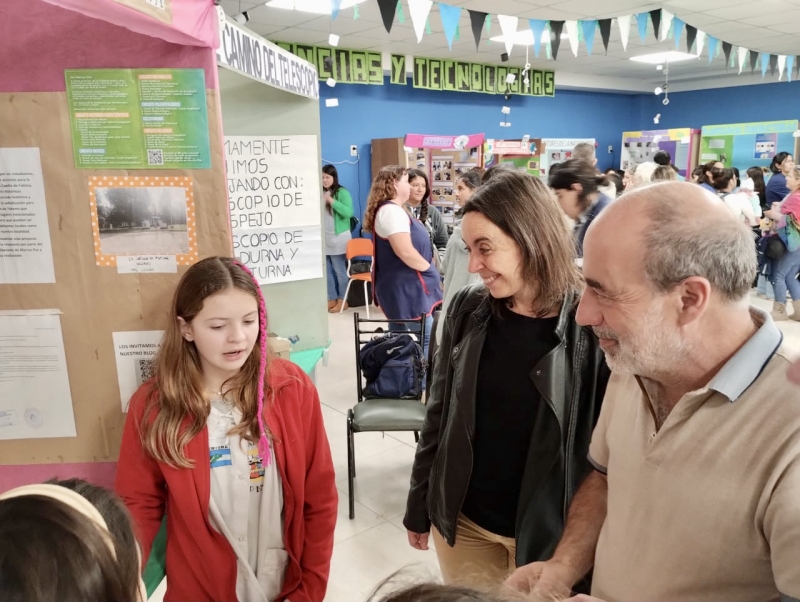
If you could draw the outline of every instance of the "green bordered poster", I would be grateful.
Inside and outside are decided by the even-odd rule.
[[[66,70],[65,74],[76,167],[86,169],[194,169],[211,168],[204,73],[203,69],[93,69],[89,70]]]

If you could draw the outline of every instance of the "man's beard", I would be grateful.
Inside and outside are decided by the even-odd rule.
[[[654,303],[647,311],[641,323],[629,340],[623,341],[611,330],[599,328],[592,329],[599,338],[614,340],[618,345],[605,353],[607,362],[613,372],[632,374],[642,377],[656,379],[659,375],[671,373],[682,362],[690,346],[677,331],[669,331],[664,328],[660,303]]]

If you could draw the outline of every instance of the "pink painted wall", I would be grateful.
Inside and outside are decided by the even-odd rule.
[[[24,485],[44,482],[51,479],[81,478],[98,485],[109,488],[113,488],[117,462],[96,462],[94,463],[74,463],[0,466],[0,493]]]
[[[0,0],[0,92],[56,92],[65,90],[64,69],[107,68],[204,68],[206,75],[206,88],[217,89],[218,81],[214,47],[180,45],[146,35],[51,4],[42,0]],[[110,3],[132,12],[136,12],[115,3]],[[198,0],[198,4],[206,4],[206,0]]]

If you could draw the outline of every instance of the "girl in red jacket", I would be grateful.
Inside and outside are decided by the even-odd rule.
[[[119,458],[116,488],[133,515],[146,561],[165,514],[167,518],[166,601],[318,602],[325,598],[337,511],[337,499],[332,462],[317,392],[307,376],[291,362],[268,358],[265,309],[260,290],[249,270],[230,258],[210,257],[192,266],[181,279],[173,299],[171,315],[156,362],[156,378],[139,388],[131,400]]]

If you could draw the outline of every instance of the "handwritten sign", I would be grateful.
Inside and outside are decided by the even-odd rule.
[[[235,256],[252,270],[261,285],[322,277],[321,196],[317,137],[310,135],[283,137],[264,137],[232,136],[225,139],[226,164],[230,218]]]
[[[143,273],[177,273],[177,264],[175,255],[167,256],[150,255],[148,256],[117,256],[117,263],[118,273],[122,274]]]

